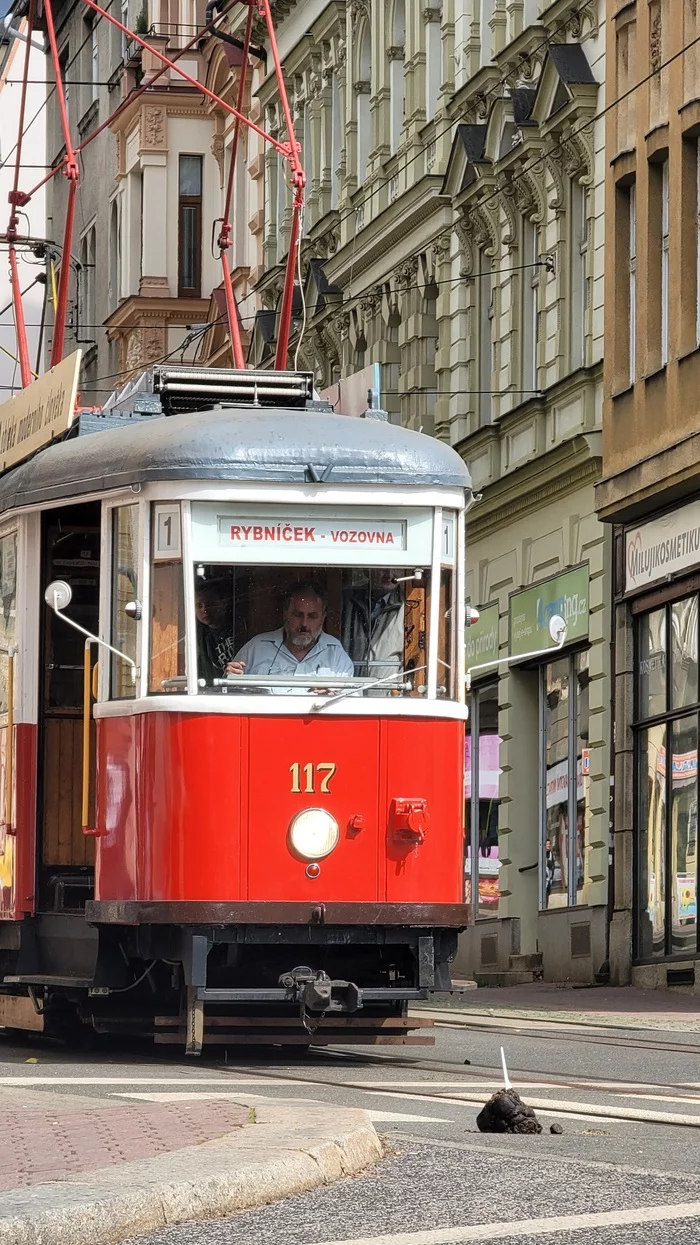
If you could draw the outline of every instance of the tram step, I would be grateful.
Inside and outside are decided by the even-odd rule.
[[[15,975],[5,976],[3,980],[5,984],[33,985],[52,986],[58,988],[66,988],[89,989],[93,984],[92,979],[72,976],[68,976],[37,974],[28,974],[26,975]]]
[[[478,986],[483,988],[488,987],[495,988],[533,983],[542,974],[531,970],[524,970],[514,971],[475,972],[475,979]]]

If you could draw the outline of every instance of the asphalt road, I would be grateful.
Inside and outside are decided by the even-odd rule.
[[[0,1072],[5,1083],[21,1079],[57,1092],[161,1102],[173,1095],[272,1097],[300,1102],[335,1102],[367,1108],[388,1147],[385,1161],[361,1177],[221,1221],[182,1226],[141,1239],[142,1245],[332,1245],[455,1245],[466,1240],[497,1240],[502,1245],[525,1239],[566,1245],[661,1245],[700,1241],[700,1034],[583,1028],[541,1022],[516,1024],[484,1017],[468,1029],[438,1029],[436,1048],[351,1048],[300,1056],[263,1053],[225,1062],[222,1057],[193,1062],[139,1050],[103,1049],[85,1057],[31,1043],[16,1045],[0,1038]],[[500,1044],[505,1048],[512,1079],[526,1101],[534,1101],[545,1131],[538,1137],[506,1137],[478,1133],[475,1114],[500,1082]],[[562,1123],[563,1135],[549,1134],[552,1122]],[[668,1112],[680,1119],[675,1126],[662,1121]]]

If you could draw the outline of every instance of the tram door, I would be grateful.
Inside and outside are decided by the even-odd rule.
[[[94,892],[94,839],[83,835],[81,822],[82,778],[84,637],[43,603],[43,591],[53,580],[64,580],[71,585],[72,598],[65,614],[94,634],[98,632],[100,549],[100,503],[87,503],[44,512],[42,520],[42,619],[39,692],[38,879],[39,910],[79,913]],[[94,740],[91,752],[91,788],[94,792]]]

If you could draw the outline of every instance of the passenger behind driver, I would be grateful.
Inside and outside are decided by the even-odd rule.
[[[391,675],[399,673],[403,667],[404,651],[404,601],[403,586],[395,578],[403,572],[383,567],[370,570],[368,580],[349,589],[344,594],[342,625],[342,639],[344,647],[354,661],[355,675],[375,679],[387,679],[387,686],[367,694],[388,695],[391,689]]]
[[[231,585],[229,580],[219,579],[210,581],[202,580],[198,581],[195,588],[195,612],[197,623],[197,666],[199,679],[210,685],[216,679],[225,677],[226,666],[235,652],[235,643],[233,631]]]

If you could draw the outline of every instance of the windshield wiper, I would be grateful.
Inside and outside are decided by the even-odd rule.
[[[349,688],[327,698],[316,700],[312,706],[312,711],[320,711],[329,704],[335,704],[345,698],[388,683],[397,678],[403,678],[407,675],[413,675],[427,669],[427,664],[410,670],[405,669],[382,678],[364,684],[362,688]],[[398,690],[413,691],[413,684],[408,682],[396,685]]]

